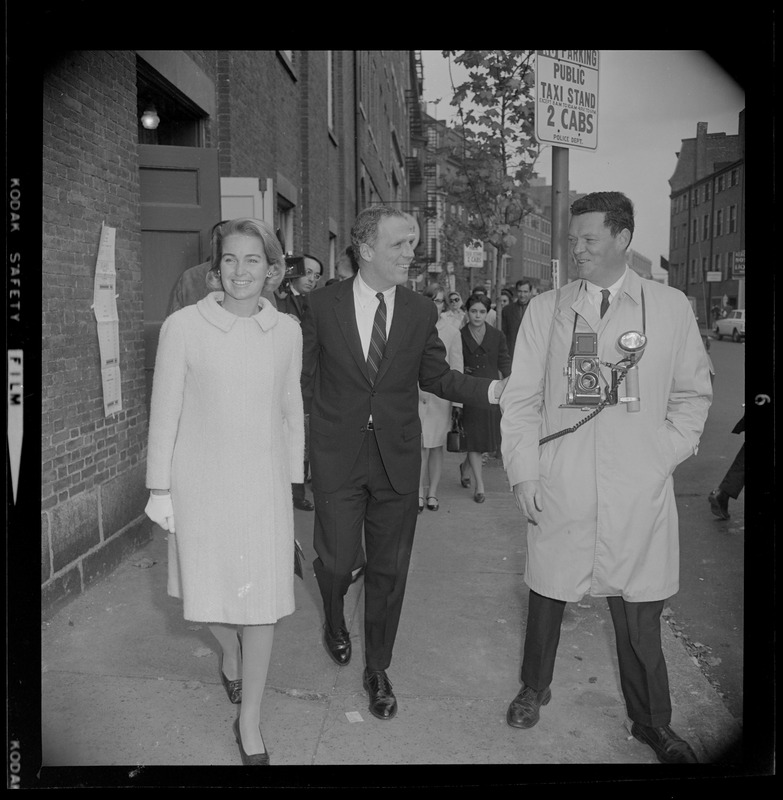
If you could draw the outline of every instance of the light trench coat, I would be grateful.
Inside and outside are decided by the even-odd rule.
[[[679,549],[678,520],[672,475],[677,465],[696,452],[712,398],[708,359],[692,310],[683,292],[642,278],[627,268],[623,283],[602,320],[580,279],[562,286],[557,307],[554,289],[532,299],[518,332],[510,379],[500,399],[503,460],[511,486],[526,480],[539,480],[543,507],[537,527],[528,523],[525,581],[531,589],[546,597],[573,602],[588,594],[595,596],[620,596],[631,602],[662,600],[674,595],[679,589]],[[573,426],[590,412],[561,406],[566,402],[567,379],[564,373],[571,345],[575,314],[579,314],[576,331],[597,331],[599,359],[616,364],[623,356],[615,347],[619,336],[630,330],[642,331],[642,290],[645,307],[647,346],[638,364],[640,411],[631,413],[623,403],[607,407],[576,430],[539,446],[539,439]],[[612,381],[609,367],[600,368],[607,382]]]

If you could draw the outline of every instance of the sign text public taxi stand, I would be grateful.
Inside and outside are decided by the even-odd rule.
[[[599,50],[536,50],[536,80],[535,133],[537,141],[563,147],[573,147],[593,150],[597,149]]]

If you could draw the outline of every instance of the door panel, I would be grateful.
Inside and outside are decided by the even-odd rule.
[[[177,280],[185,269],[208,260],[210,253],[210,235],[212,227],[220,220],[220,184],[216,149],[139,145],[140,169],[142,266],[145,355],[148,407],[160,326],[165,318],[170,297]]]
[[[240,217],[250,217],[263,220],[274,227],[273,204],[273,183],[271,179],[224,177],[220,179],[221,189],[221,219],[234,219]]]

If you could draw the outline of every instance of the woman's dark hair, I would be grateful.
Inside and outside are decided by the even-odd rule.
[[[469,311],[472,306],[480,302],[489,312],[491,306],[488,298],[484,295],[480,295],[472,294],[467,300],[465,304],[466,310]]]

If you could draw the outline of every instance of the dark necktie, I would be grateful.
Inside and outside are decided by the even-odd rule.
[[[603,289],[605,290],[601,290],[602,298],[600,309],[600,316],[602,319],[609,307],[609,297],[610,293],[608,289]]]
[[[383,293],[379,292],[376,295],[379,302],[374,319],[370,345],[367,360],[367,367],[371,383],[374,383],[380,364],[386,344],[386,329],[387,311],[384,299]]]

